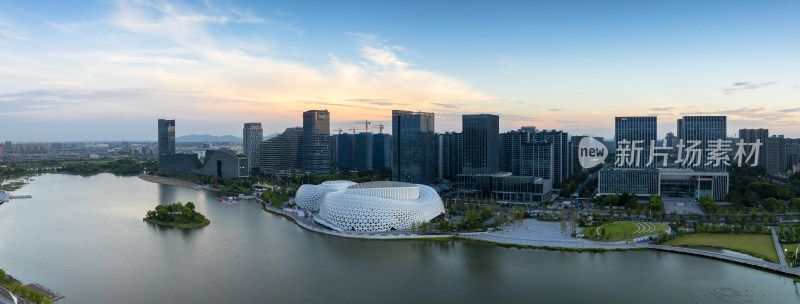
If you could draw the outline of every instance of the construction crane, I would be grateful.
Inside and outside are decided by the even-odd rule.
[[[362,121],[357,122],[359,123],[363,123],[365,127],[365,132],[369,132],[369,126],[371,123],[370,121],[366,120]]]
[[[378,124],[377,125],[377,126],[372,127],[375,128],[377,127],[379,129],[379,133],[382,134],[382,132],[385,126],[383,125],[385,124],[380,123]]]
[[[358,129],[356,127],[354,127],[352,128],[347,130],[354,132],[352,133],[355,135]]]
[[[343,131],[341,128],[336,129],[332,130],[333,131],[339,132],[337,133],[341,135]]]

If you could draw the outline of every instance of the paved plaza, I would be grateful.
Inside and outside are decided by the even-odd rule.
[[[598,248],[615,249],[641,247],[647,246],[644,244],[635,244],[629,245],[624,242],[612,243],[596,242],[582,239],[574,238],[561,232],[561,226],[560,222],[554,222],[540,221],[533,219],[526,219],[521,222],[516,223],[504,228],[499,231],[479,233],[466,233],[460,234],[460,236],[473,239],[504,243],[534,246],[563,247],[570,248]]]
[[[664,203],[665,214],[670,214],[674,211],[676,214],[680,214],[687,215],[692,213],[701,215],[704,214],[701,205],[697,202],[691,197],[675,197],[661,196]]]

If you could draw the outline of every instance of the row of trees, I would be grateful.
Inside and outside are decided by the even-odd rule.
[[[560,196],[565,197],[570,197],[578,188],[588,177],[601,169],[605,165],[601,164],[586,171],[575,172],[571,174],[569,178],[562,183],[560,192]]]
[[[743,167],[735,167],[730,173],[729,191],[724,200],[731,203],[738,209],[756,207],[760,204],[765,208],[770,207],[775,209],[776,205],[771,205],[775,200],[782,201],[789,200],[793,198],[800,197],[800,175],[796,174],[786,180],[768,175],[764,167],[753,167],[747,166]],[[770,200],[767,206],[763,206],[766,200],[770,198],[774,200]]]
[[[146,171],[147,170],[157,170],[157,162],[155,161],[142,162],[132,159],[121,159],[110,162],[104,163],[92,163],[88,162],[74,163],[70,163],[58,170],[61,172],[76,174],[87,176],[94,175],[99,173],[108,172],[117,175],[136,175]]]
[[[391,168],[388,167],[376,170],[361,170],[356,172],[349,170],[341,170],[335,171],[328,175],[319,175],[311,174],[299,177],[296,177],[291,181],[296,184],[319,184],[326,181],[339,180],[347,180],[359,183],[375,181],[391,180],[392,176]]]
[[[235,193],[249,194],[253,194],[252,185],[260,182],[260,179],[256,177],[237,179],[222,178],[215,176],[209,176],[192,173],[168,172],[159,172],[158,176],[171,177],[202,185],[208,185],[214,188]]]
[[[648,200],[648,206],[650,210],[654,212],[663,213],[665,209],[664,208],[664,203],[662,197],[658,195],[651,195]]]
[[[206,219],[204,215],[195,211],[195,204],[191,202],[187,202],[185,206],[180,202],[177,202],[167,206],[161,205],[156,205],[155,210],[147,211],[146,218],[170,223],[203,223]]]
[[[493,212],[491,208],[487,206],[482,209],[476,205],[469,204],[451,203],[448,207],[447,212],[451,217],[456,216],[464,216],[463,220],[459,222],[445,224],[441,223],[437,223],[437,228],[441,231],[447,232],[455,230],[462,231],[469,231],[482,230],[491,227],[498,227],[508,223],[524,219],[529,216],[524,207],[513,207],[500,209],[498,212]],[[495,218],[493,225],[485,222],[493,217]]]
[[[718,206],[714,199],[710,195],[706,195],[699,198],[699,202],[702,207],[706,212],[711,213],[716,213]]]
[[[10,179],[23,174],[26,172],[26,168],[16,167],[8,167],[0,166],[0,184],[4,180]]]
[[[627,209],[637,209],[641,206],[637,203],[638,199],[635,194],[631,194],[627,192],[623,192],[622,194],[612,194],[608,195],[602,200],[597,201],[595,204],[599,207],[623,207]]]
[[[1,285],[13,293],[17,296],[24,299],[29,302],[39,304],[51,304],[54,302],[50,299],[45,297],[45,294],[30,290],[26,287],[21,285],[19,281],[12,280],[8,277],[3,269],[0,269],[0,285]]]
[[[290,199],[290,195],[282,191],[264,191],[261,196],[261,199],[267,204],[275,208],[282,208],[285,202]]]
[[[781,227],[776,231],[778,235],[782,242],[787,243],[800,243],[800,226],[790,227],[783,226],[785,227]]]

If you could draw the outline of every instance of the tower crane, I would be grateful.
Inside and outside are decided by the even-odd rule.
[[[383,125],[385,124],[379,123],[380,124],[376,124],[378,125],[371,128],[377,128],[379,129],[379,133],[382,134],[382,132],[385,126]]]
[[[369,126],[371,123],[370,121],[366,120],[362,121],[357,122],[359,123],[363,123],[365,127],[365,132],[369,132]]]

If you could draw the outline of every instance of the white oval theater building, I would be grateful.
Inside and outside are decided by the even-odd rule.
[[[427,222],[440,215],[444,212],[443,204],[437,192],[429,186],[399,182],[382,181],[357,184],[349,181],[331,181],[316,185],[302,185],[296,194],[295,201],[298,207],[313,211],[319,211],[314,216],[315,222],[338,231],[350,230],[361,231],[381,231],[410,229],[414,223]]]

